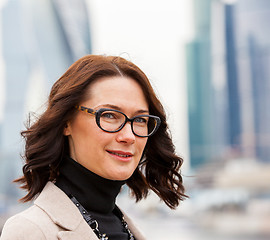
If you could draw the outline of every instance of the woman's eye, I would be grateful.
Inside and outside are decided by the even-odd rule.
[[[138,117],[140,118],[135,118],[134,121],[136,123],[147,123],[147,119],[146,118]]]
[[[103,113],[101,117],[103,118],[112,119],[116,118],[114,114],[112,113]]]

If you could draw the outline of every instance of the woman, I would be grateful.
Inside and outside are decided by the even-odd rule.
[[[26,139],[25,152],[26,163],[23,167],[23,177],[16,180],[29,193],[20,200],[25,202],[35,199],[33,206],[9,219],[4,226],[1,239],[67,239],[108,239],[112,240],[133,239],[140,240],[144,238],[134,226],[130,220],[115,204],[115,199],[123,184],[127,184],[137,201],[147,197],[148,191],[152,190],[172,209],[178,206],[179,202],[185,198],[184,189],[179,171],[182,161],[175,153],[171,138],[168,132],[164,110],[156,96],[145,74],[134,64],[120,57],[88,55],[75,62],[53,86],[49,98],[47,109],[22,135]]]

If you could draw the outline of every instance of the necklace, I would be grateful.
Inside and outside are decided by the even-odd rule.
[[[89,225],[100,240],[109,240],[108,236],[105,234],[101,234],[99,229],[98,222],[94,219],[92,217],[87,211],[78,201],[74,196],[70,195],[70,198],[72,202],[76,205],[83,217],[87,223]],[[121,221],[123,226],[127,232],[129,236],[129,240],[135,240],[134,236],[130,230],[126,221],[125,220],[123,215],[119,208],[117,208],[117,212],[119,212],[121,216]]]

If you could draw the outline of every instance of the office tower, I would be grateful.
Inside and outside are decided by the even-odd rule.
[[[44,99],[48,96],[49,90],[51,86],[74,61],[86,54],[91,52],[90,40],[89,17],[87,11],[85,0],[41,0],[37,1],[33,0],[28,1],[12,0],[8,0],[2,4],[0,9],[1,27],[1,40],[2,58],[4,62],[5,92],[3,115],[0,125],[0,169],[1,173],[0,188],[0,192],[8,196],[13,195],[13,190],[9,183],[13,179],[21,175],[21,166],[20,153],[22,153],[22,141],[20,135],[20,131],[25,128],[23,124],[26,120],[29,109],[33,109],[32,105],[42,104]],[[39,97],[43,97],[42,101]]]
[[[251,0],[239,0],[229,4],[228,1],[198,1],[194,0],[195,37],[187,46],[187,74],[189,102],[189,124],[191,167],[195,168],[207,162],[216,161],[225,157],[250,158],[269,162],[270,156],[269,140],[270,136],[270,109],[267,105],[270,101],[269,93],[270,87],[270,73],[269,69],[270,59],[270,31],[266,24],[270,19],[270,2],[266,0],[259,1]]]
[[[211,12],[212,0],[196,0],[194,3],[195,29],[195,35],[194,40],[189,43],[186,48],[187,60],[187,67],[188,102],[189,124],[189,133],[190,149],[191,167],[195,168],[215,157],[217,155],[224,138],[223,130],[219,126],[220,122],[218,118],[222,116],[216,113],[220,109],[215,105],[219,103],[219,101],[215,101],[216,94],[212,79],[212,66],[211,25]],[[216,131],[220,131],[219,135]]]
[[[270,162],[270,124],[270,108],[268,104],[270,100],[269,92],[270,88],[270,41],[270,31],[267,24],[270,19],[270,2],[266,0],[257,1],[255,0],[242,0],[234,4],[235,32],[236,40],[235,45],[237,55],[236,56],[237,61],[236,65],[238,69],[240,105],[241,123],[241,145],[245,156],[253,155],[258,161]],[[230,18],[227,13],[227,18]]]

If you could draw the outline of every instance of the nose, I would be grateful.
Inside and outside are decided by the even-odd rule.
[[[117,131],[117,135],[116,140],[119,142],[132,144],[136,141],[135,140],[136,137],[132,131],[131,127],[131,123],[129,122],[127,122],[123,128],[118,132]]]

